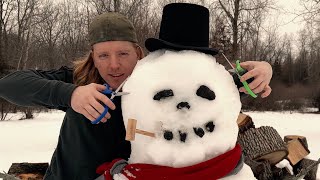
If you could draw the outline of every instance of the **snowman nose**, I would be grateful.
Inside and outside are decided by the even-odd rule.
[[[185,108],[190,109],[190,106],[188,102],[180,102],[177,106],[178,110],[179,109]]]

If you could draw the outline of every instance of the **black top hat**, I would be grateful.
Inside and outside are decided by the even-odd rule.
[[[160,29],[159,39],[153,38],[148,38],[145,42],[145,47],[151,52],[161,49],[184,50],[193,50],[202,52],[208,54],[214,55],[218,54],[218,49],[209,48],[209,10],[205,7],[199,5],[184,3],[173,3],[165,6],[163,10],[162,19]]]

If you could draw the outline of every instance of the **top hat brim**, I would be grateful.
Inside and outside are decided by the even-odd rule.
[[[178,51],[185,50],[192,50],[202,52],[206,54],[215,55],[219,53],[219,50],[211,48],[205,47],[201,47],[187,46],[171,43],[170,42],[159,39],[153,38],[148,38],[145,42],[145,47],[146,47],[148,51],[152,52],[161,49],[169,49]]]

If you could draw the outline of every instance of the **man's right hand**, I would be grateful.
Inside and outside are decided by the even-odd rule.
[[[115,105],[114,104],[108,97],[101,93],[103,91],[106,89],[106,86],[100,84],[90,83],[92,84],[77,87],[73,92],[71,98],[71,106],[73,110],[83,115],[88,119],[91,121],[93,121],[96,119],[103,113],[104,109],[103,104],[102,106],[100,102],[101,102],[113,110],[115,109]],[[108,112],[104,118],[100,121],[102,122],[106,122],[111,116],[109,112]]]

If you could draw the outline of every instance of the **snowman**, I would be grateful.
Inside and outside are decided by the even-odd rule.
[[[209,23],[209,12],[205,7],[197,5],[184,3],[173,3],[164,7],[160,30],[159,39],[150,38],[144,43],[151,53],[143,59],[139,61],[132,74],[123,87],[123,91],[131,93],[122,98],[122,108],[124,123],[127,129],[129,119],[135,119],[137,123],[135,128],[151,133],[152,137],[136,134],[135,140],[131,141],[132,151],[128,162],[119,173],[114,174],[113,179],[255,179],[250,167],[244,164],[240,146],[236,144],[238,132],[237,118],[241,108],[239,92],[230,73],[221,65],[217,63],[213,55],[218,54],[217,50],[208,47]]]
[[[168,50],[159,50],[150,54],[140,62],[123,88],[129,95],[123,97],[122,104],[124,122],[126,126],[129,119],[137,119],[136,128],[154,133],[154,137],[135,135],[135,140],[131,142],[132,150],[128,166],[122,175],[146,179],[155,179],[159,176],[163,179],[194,179],[255,179],[249,166],[243,164],[240,147],[236,144],[238,131],[238,126],[236,122],[241,106],[239,93],[230,74],[226,71],[224,67],[216,62],[213,56],[190,50],[176,52]],[[145,177],[144,172],[154,172]]]

